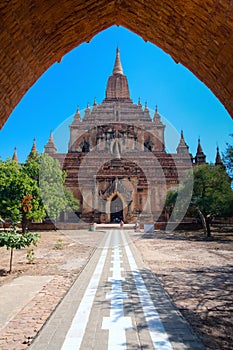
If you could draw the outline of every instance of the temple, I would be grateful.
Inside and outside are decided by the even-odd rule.
[[[45,146],[45,152],[58,160],[67,174],[65,185],[72,190],[73,194],[80,202],[80,207],[77,216],[85,222],[118,222],[122,220],[126,222],[133,222],[139,219],[148,222],[166,219],[165,200],[168,189],[176,189],[183,180],[188,169],[206,162],[206,157],[202,149],[199,138],[196,156],[194,158],[189,152],[189,148],[185,141],[183,130],[181,132],[180,139],[175,154],[167,153],[164,136],[165,126],[162,122],[157,106],[151,118],[147,105],[142,107],[139,99],[137,104],[131,100],[127,77],[124,74],[121,62],[119,49],[117,49],[112,73],[107,82],[105,97],[102,103],[98,104],[94,101],[92,108],[88,105],[82,118],[78,109],[75,114],[70,129],[70,137],[67,154],[58,153],[51,132],[48,142]]]

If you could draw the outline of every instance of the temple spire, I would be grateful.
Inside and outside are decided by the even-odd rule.
[[[202,153],[203,152],[202,147],[200,142],[200,138],[199,136],[198,140],[197,153]]]
[[[32,152],[36,152],[37,151],[36,146],[36,140],[34,137],[33,144],[31,151]]]
[[[164,125],[161,121],[161,117],[158,111],[158,107],[156,104],[155,111],[153,119],[154,123],[158,126],[156,127],[163,127],[164,129]]]
[[[57,151],[57,149],[55,145],[52,131],[50,131],[50,136],[48,141],[44,148],[44,153],[51,154],[55,154]]]
[[[106,97],[104,101],[107,102],[118,101],[131,102],[127,78],[123,73],[123,71],[120,59],[120,52],[118,48],[117,47],[116,53],[116,57],[114,66],[112,74],[108,79],[106,91]]]
[[[36,139],[34,138],[32,147],[28,157],[32,157],[33,155],[37,153],[36,143]]]
[[[189,147],[186,143],[184,137],[183,129],[182,131],[181,129],[180,141],[178,145],[176,151],[177,149],[177,154],[190,154],[188,153],[189,151]]]
[[[14,149],[14,153],[12,159],[13,160],[17,163],[18,163],[18,159],[16,146]]]
[[[147,101],[145,101],[145,104],[144,111],[149,111],[147,103]]]
[[[206,156],[203,151],[200,140],[200,136],[198,139],[198,143],[196,155],[194,159],[195,160],[195,164],[199,165],[201,164],[205,164],[206,162]]]
[[[75,114],[74,117],[72,124],[72,125],[77,124],[79,124],[81,121],[81,117],[79,108],[78,106]]]
[[[119,74],[123,75],[123,71],[120,59],[120,52],[118,47],[117,46],[116,53],[116,57],[114,66],[113,71],[113,75],[118,74]]]
[[[215,165],[219,165],[223,167],[224,167],[221,157],[219,150],[219,148],[217,145],[216,152]]]
[[[49,141],[54,143],[54,140],[52,131],[50,131],[50,134]]]

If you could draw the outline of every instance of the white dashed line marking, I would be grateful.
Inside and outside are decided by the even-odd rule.
[[[113,267],[109,270],[114,272],[111,278],[110,276],[109,281],[112,282],[112,291],[106,294],[106,298],[111,300],[110,313],[110,317],[103,317],[102,329],[106,329],[109,330],[108,345],[108,350],[122,350],[126,349],[126,337],[125,330],[132,328],[132,324],[131,317],[124,317],[123,299],[128,299],[128,294],[122,291],[122,283],[125,279],[121,275],[121,271],[125,271],[121,266],[122,261],[121,258],[121,253],[119,248],[118,237],[118,233],[115,232],[114,237],[113,263]]]
[[[83,297],[76,313],[73,320],[70,328],[67,334],[61,350],[76,350],[80,349],[80,348],[89,318],[91,310],[96,293],[99,283],[102,272],[105,262],[109,246],[110,240],[111,235],[109,235],[107,239],[99,260],[95,270],[90,281]]]
[[[121,235],[132,273],[141,304],[147,324],[150,335],[154,348],[154,349],[165,350],[171,350],[173,349],[168,339],[168,336],[161,321],[158,313],[147,290],[147,289],[136,263],[130,248],[124,236],[121,231]]]

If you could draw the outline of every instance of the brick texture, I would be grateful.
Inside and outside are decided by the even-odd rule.
[[[146,1],[124,0],[57,0],[22,0],[6,1],[0,1],[0,128],[4,124],[11,112],[26,92],[32,85],[54,62],[59,61],[68,52],[83,42],[89,41],[96,34],[114,24],[123,26],[141,36],[144,40],[149,41],[161,48],[172,57],[175,61],[183,64],[211,89],[233,118],[233,0],[195,0],[191,1],[181,0],[150,0]]]

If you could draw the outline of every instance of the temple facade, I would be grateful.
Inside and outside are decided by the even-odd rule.
[[[189,148],[185,141],[183,131],[180,136],[180,141],[174,154],[168,153],[166,149],[164,134],[165,126],[162,122],[157,106],[152,117],[147,106],[142,107],[140,100],[136,103],[131,100],[127,77],[124,75],[120,59],[120,53],[117,49],[115,62],[112,73],[107,82],[105,98],[99,105],[94,101],[92,108],[88,105],[82,119],[78,109],[70,126],[70,137],[67,154],[57,153],[52,133],[45,147],[45,152],[60,162],[61,166],[67,173],[65,185],[73,191],[75,197],[80,200],[80,208],[77,214],[80,219],[86,222],[118,222],[122,220],[126,222],[133,222],[140,219],[145,222],[149,222],[166,219],[165,199],[168,189],[176,189],[178,185],[185,177],[186,171],[196,165],[205,163],[206,159],[199,140],[195,158],[189,152]]]

